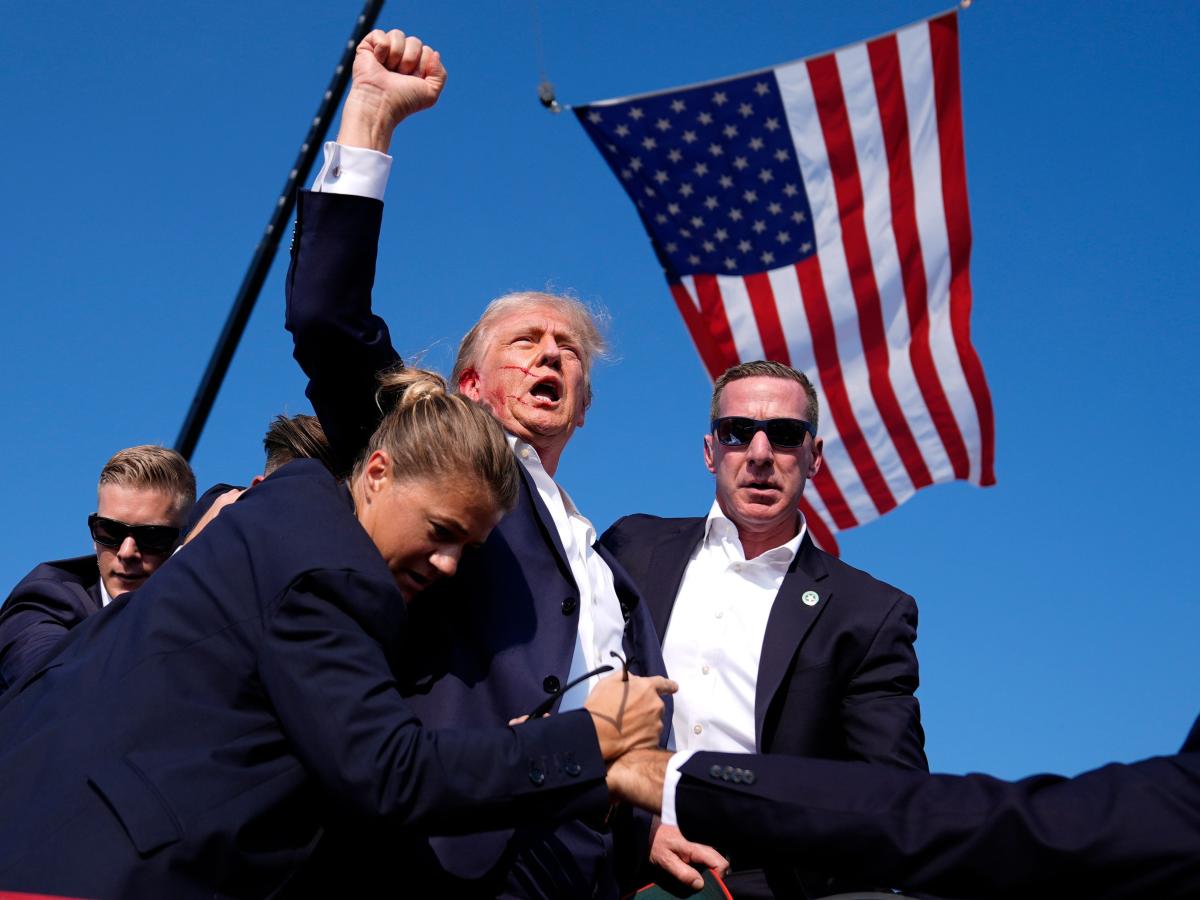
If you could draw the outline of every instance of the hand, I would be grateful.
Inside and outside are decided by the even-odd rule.
[[[664,705],[660,695],[674,693],[679,688],[675,682],[660,676],[649,677],[629,676],[627,681],[622,675],[614,674],[600,680],[583,705],[591,714],[604,759],[609,762],[633,749],[656,747],[662,730],[662,716]]]
[[[670,751],[652,749],[634,751],[624,755],[609,766],[606,779],[612,800],[627,802],[656,814],[660,814],[664,781],[668,763],[672,755]]]
[[[393,130],[400,121],[412,114],[431,107],[437,102],[446,80],[446,71],[441,63],[439,54],[416,38],[394,29],[386,33],[377,29],[365,36],[356,49],[352,83],[344,105],[338,143],[388,152]]]
[[[727,873],[729,864],[723,856],[711,847],[688,841],[676,826],[662,824],[656,816],[652,825],[650,861],[664,870],[674,878],[696,890],[703,888],[703,877],[691,864],[699,863],[708,868],[715,869],[718,875],[723,876]]]
[[[245,491],[238,489],[233,489],[218,496],[186,536],[182,542],[184,546],[202,532],[217,516],[223,509],[236,501]]]

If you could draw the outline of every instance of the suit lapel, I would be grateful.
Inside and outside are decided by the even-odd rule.
[[[529,518],[539,526],[543,541],[554,549],[558,566],[563,576],[572,586],[576,582],[556,525],[548,509],[542,499],[532,478],[523,465],[517,465],[523,482],[521,502],[528,502],[534,514]],[[537,542],[528,540],[517,546],[530,548],[531,552],[540,553]],[[521,518],[514,512],[500,521],[502,526],[511,520],[515,525]]]
[[[650,557],[646,581],[649,588],[642,592],[642,599],[648,605],[660,643],[664,640],[667,626],[687,565],[695,548],[703,538],[706,518],[684,519],[674,531],[658,543]]]
[[[832,594],[822,590],[822,581],[828,576],[824,564],[810,537],[806,534],[776,597],[769,616],[760,660],[755,699],[755,731],[757,748],[760,752],[765,716],[776,693],[779,689],[795,655],[810,629],[832,598]],[[815,604],[807,605],[802,598],[810,590],[819,597]]]

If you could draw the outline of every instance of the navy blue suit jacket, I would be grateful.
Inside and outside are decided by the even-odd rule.
[[[522,483],[516,508],[505,516],[479,551],[463,561],[455,578],[436,586],[411,605],[413,646],[404,661],[412,706],[430,725],[498,724],[528,712],[568,678],[578,629],[580,596],[551,516],[522,468]],[[378,371],[401,363],[384,321],[371,312],[371,296],[383,203],[367,198],[301,191],[287,287],[287,325],[295,340],[295,357],[309,377],[307,394],[328,438],[337,467],[346,471],[365,447],[381,415],[374,401]],[[536,896],[590,896],[598,883],[603,895],[615,896],[608,837],[576,821],[554,829],[483,833],[459,840],[435,841],[435,849],[448,871],[467,879],[498,875],[512,865],[531,869],[518,892]],[[607,555],[626,620],[624,648],[638,674],[663,674],[661,655],[648,613],[626,572]],[[541,873],[552,869],[562,883],[547,886]]]
[[[679,824],[694,839],[820,860],[821,866],[844,875],[965,900],[988,898],[1126,900],[1200,897],[1200,723],[1199,719],[1180,753],[1127,765],[1111,764],[1071,779],[1045,774],[1010,783],[984,775],[933,775],[868,764],[770,756],[698,753],[685,763],[675,796]]]
[[[354,517],[349,495],[318,462],[303,460],[286,465],[231,507],[162,567],[146,585],[74,629],[51,660],[0,700],[0,857],[0,883],[9,889],[93,897],[257,897],[275,892],[305,859],[333,814],[445,832],[551,817],[599,813],[607,807],[606,773],[589,715],[582,710],[516,728],[435,731],[423,726],[397,690],[394,673],[406,619],[404,603],[381,556]]]
[[[102,608],[99,571],[95,554],[39,564],[17,584],[0,610],[0,693],[15,684],[50,654],[71,629]]]
[[[818,549],[806,535],[789,569],[770,612],[760,659],[755,702],[756,744],[760,752],[886,763],[907,768],[927,769],[918,701],[918,665],[915,649],[917,609],[912,597]],[[638,514],[619,519],[600,539],[630,574],[648,603],[658,635],[664,636],[689,559],[704,535],[705,518],[668,519]],[[810,607],[800,599],[811,590],[819,601]]]

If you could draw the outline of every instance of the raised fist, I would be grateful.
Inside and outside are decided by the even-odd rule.
[[[397,30],[385,32],[377,29],[366,35],[357,47],[352,72],[352,84],[344,106],[338,142],[351,146],[361,146],[387,152],[394,127],[406,117],[435,105],[445,84],[446,71],[437,52],[414,37]]]

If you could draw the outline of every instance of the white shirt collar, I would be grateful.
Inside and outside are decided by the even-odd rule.
[[[102,576],[101,578],[100,576],[99,583],[101,594],[101,604],[102,608],[107,607],[112,602],[112,598],[107,590]]]
[[[722,545],[742,559],[745,559],[744,550],[738,533],[736,524],[723,513],[715,498],[705,523],[703,546],[711,548]],[[792,562],[806,533],[806,523],[802,513],[797,509],[799,525],[796,535],[784,544],[769,550],[749,562],[754,563],[760,561],[773,567],[787,568]]]

